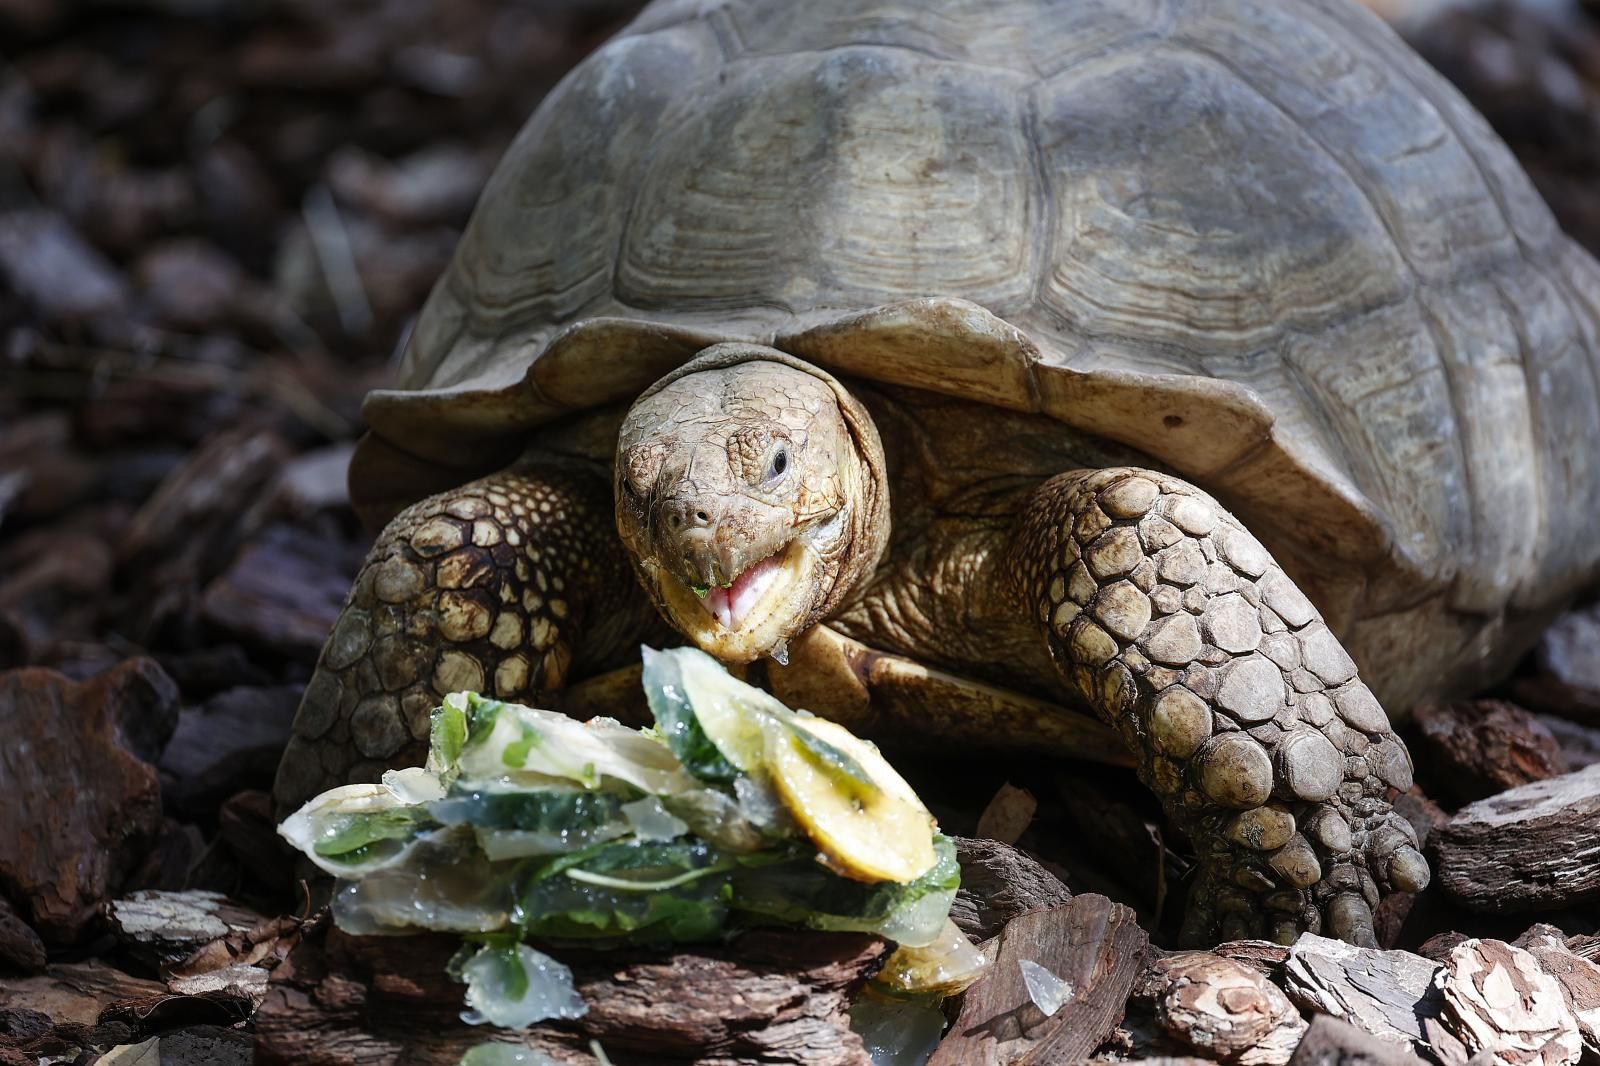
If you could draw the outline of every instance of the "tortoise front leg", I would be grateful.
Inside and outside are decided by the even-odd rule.
[[[319,791],[354,780],[376,780],[386,767],[419,764],[425,757],[431,710],[446,692],[465,689],[530,703],[561,687],[576,665],[602,665],[631,647],[658,622],[624,557],[613,523],[610,481],[595,468],[553,460],[526,462],[412,505],[388,524],[368,556],[305,691],[273,790],[281,814],[293,809]]]
[[[1137,751],[1140,778],[1160,796],[1170,818],[1188,834],[1200,857],[1183,929],[1185,943],[1208,946],[1221,939],[1267,936],[1286,943],[1307,929],[1369,946],[1374,941],[1372,911],[1384,891],[1420,891],[1430,876],[1410,825],[1390,809],[1389,788],[1407,789],[1413,776],[1409,755],[1341,645],[1312,605],[1253,536],[1208,496],[1178,479],[1134,468],[1060,474],[1036,491],[1022,515],[1014,575],[1061,675]]]

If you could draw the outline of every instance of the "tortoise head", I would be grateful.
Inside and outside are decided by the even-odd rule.
[[[668,621],[701,648],[725,662],[748,662],[768,655],[784,660],[788,641],[835,610],[873,572],[888,540],[888,493],[881,442],[868,412],[836,379],[803,361],[767,347],[719,343],[653,385],[634,403],[619,432],[615,477],[616,525],[637,573]]]

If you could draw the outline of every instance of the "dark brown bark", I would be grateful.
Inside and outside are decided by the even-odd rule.
[[[1460,803],[1472,802],[1524,784],[1561,775],[1568,771],[1556,740],[1534,715],[1518,706],[1498,700],[1481,700],[1442,704],[1424,704],[1413,712],[1419,740],[1412,748],[1420,779],[1428,783],[1430,793]]]
[[[1007,922],[1025,913],[1065,903],[1072,898],[1072,893],[1059,879],[1023,851],[993,839],[956,837],[955,843],[961,870],[961,886],[951,911],[951,919],[971,938],[983,940],[999,934]]]
[[[1123,1018],[1127,998],[1142,967],[1149,940],[1130,909],[1096,894],[1085,894],[1057,907],[1027,913],[1009,923],[1001,936],[996,962],[986,975],[966,993],[960,1013],[927,1066],[992,1066],[1070,1062],[1087,1056],[1108,1037]],[[1035,963],[1071,986],[1070,994],[1058,1010],[1048,1016],[1031,1000],[1021,966],[1024,961]]]
[[[747,933],[729,947],[663,952],[554,949],[570,968],[589,1011],[577,1022],[538,1025],[519,1034],[461,1022],[462,986],[448,979],[444,968],[460,941],[450,936],[352,937],[333,931],[306,939],[275,972],[256,1021],[258,1063],[286,1066],[453,1066],[468,1048],[483,1041],[519,1039],[564,1064],[594,1064],[589,1041],[597,1041],[614,1064],[674,1063],[725,1066],[790,1063],[824,1066],[869,1066],[869,1058],[847,1021],[848,997],[880,964],[888,945],[875,938],[853,934]]]
[[[1554,908],[1600,899],[1600,765],[1579,772],[1522,786],[1463,808],[1435,837],[1437,877],[1444,890],[1461,904],[1480,911],[1509,912]]]
[[[80,685],[48,669],[24,669],[0,675],[0,719],[15,731],[0,748],[0,842],[0,889],[17,905],[21,916],[46,939],[64,943],[77,937],[101,901],[118,890],[126,876],[143,858],[161,826],[159,783],[153,760],[177,718],[177,688],[152,660],[135,659]]]

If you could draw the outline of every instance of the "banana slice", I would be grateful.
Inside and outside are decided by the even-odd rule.
[[[766,728],[765,761],[780,797],[834,872],[857,881],[907,883],[926,873],[937,861],[931,840],[935,821],[903,778],[892,769],[875,748],[834,723],[818,718],[792,717],[786,721],[771,719]]]

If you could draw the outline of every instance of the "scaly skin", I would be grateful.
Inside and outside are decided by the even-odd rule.
[[[386,766],[422,758],[429,711],[440,694],[463,687],[534,702],[562,684],[575,660],[597,663],[649,632],[648,602],[690,639],[730,663],[784,654],[787,641],[830,616],[871,580],[889,533],[888,484],[881,447],[869,414],[838,381],[790,356],[754,345],[717,345],[643,394],[620,428],[613,499],[597,471],[558,463],[525,464],[414,505],[391,523],[366,563],[308,689],[276,784],[279,803],[289,807],[342,780],[375,778]],[[1017,635],[1036,623],[1066,688],[1116,729],[1138,759],[1140,773],[1200,853],[1183,935],[1191,944],[1258,935],[1287,941],[1307,929],[1370,945],[1380,892],[1423,888],[1429,875],[1409,825],[1390,810],[1389,790],[1410,787],[1410,759],[1352,662],[1308,600],[1240,523],[1194,486],[1156,472],[1120,468],[1064,473],[1029,495],[1011,538],[993,548],[1016,593]],[[740,576],[764,570],[783,576],[758,586]],[[728,600],[702,600],[705,588],[725,586]]]
[[[1183,936],[1190,944],[1263,936],[1289,943],[1302,931],[1324,932],[1361,945],[1373,945],[1372,912],[1382,891],[1420,891],[1429,877],[1412,828],[1389,807],[1388,790],[1411,787],[1411,759],[1352,662],[1311,604],[1253,536],[1207,495],[1176,478],[1132,468],[1064,473],[1040,486],[1021,515],[1014,578],[1020,595],[1037,621],[1063,679],[1140,755],[1139,774],[1199,850],[1199,877],[1191,889]]]
[[[385,528],[363,565],[302,700],[274,788],[280,813],[287,813],[321,790],[343,782],[377,780],[386,767],[420,763],[425,756],[430,712],[444,693],[461,689],[537,703],[541,695],[560,688],[575,662],[598,662],[634,646],[653,621],[648,604],[632,578],[610,519],[610,484],[601,472],[557,461],[523,463],[406,508]]]

